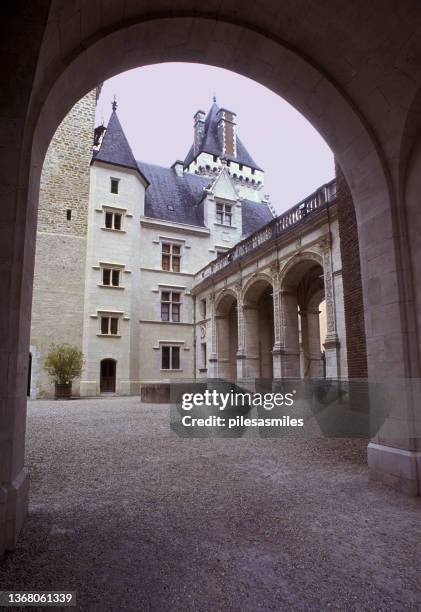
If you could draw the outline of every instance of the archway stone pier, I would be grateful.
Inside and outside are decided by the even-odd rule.
[[[279,273],[296,250],[314,252],[323,259],[325,251],[320,241],[330,232],[334,242],[328,246],[331,258],[331,271],[323,261],[328,330],[325,348],[330,371],[339,363],[339,376],[347,377],[347,345],[344,311],[352,312],[352,302],[364,311],[357,328],[366,330],[359,357],[365,364],[369,379],[421,379],[421,279],[419,190],[421,159],[421,91],[420,44],[421,13],[418,0],[385,1],[380,15],[364,0],[347,1],[321,2],[267,0],[257,3],[245,0],[240,11],[236,2],[212,2],[200,9],[194,0],[157,0],[152,3],[112,0],[96,11],[91,0],[41,0],[35,3],[19,2],[3,18],[5,56],[2,67],[3,82],[9,83],[2,96],[0,187],[2,195],[2,213],[0,221],[0,259],[2,274],[0,345],[0,441],[0,553],[13,548],[27,508],[28,477],[24,466],[29,342],[37,218],[41,168],[49,144],[59,124],[78,100],[106,79],[128,69],[160,62],[193,61],[233,70],[259,82],[287,100],[313,124],[331,148],[347,185],[349,206],[342,200],[344,213],[342,247],[348,249],[348,268],[342,274],[337,258],[340,248],[332,214],[310,215],[304,232],[292,230],[270,243],[278,247],[259,249],[259,269],[271,274],[271,263],[279,264]],[[369,448],[368,460],[373,477],[405,492],[421,493],[421,436],[400,439],[382,438]],[[240,267],[238,257],[212,278],[213,291],[220,293],[224,283],[246,282],[257,270],[252,249],[242,257]],[[410,400],[404,417],[409,424],[419,417],[420,403]],[[197,275],[195,292],[205,296],[211,291],[203,275]],[[273,354],[288,359],[287,346],[275,335]],[[348,283],[352,269],[357,270],[358,300],[352,301],[353,281]],[[336,330],[328,327],[332,318],[328,297],[331,288]],[[216,358],[216,338],[208,354]],[[341,305],[339,297],[341,283],[345,294]],[[352,360],[352,375],[358,375]]]

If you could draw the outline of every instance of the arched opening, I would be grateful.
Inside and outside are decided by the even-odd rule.
[[[270,282],[265,279],[258,279],[249,286],[245,292],[243,305],[244,311],[245,341],[246,362],[247,364],[246,373],[248,378],[252,378],[273,379],[273,373],[274,318],[273,305],[273,288]]]
[[[238,310],[236,297],[232,294],[227,294],[221,298],[216,308],[217,355],[218,370],[218,377],[231,381],[237,380],[237,361],[238,339]]]
[[[332,148],[349,183],[356,207],[367,335],[369,376],[419,376],[418,354],[410,350],[411,339],[417,335],[408,324],[415,315],[410,297],[411,274],[403,275],[402,249],[405,239],[405,212],[400,193],[395,191],[391,164],[399,159],[398,138],[403,113],[407,113],[409,97],[418,83],[417,63],[408,61],[396,64],[396,78],[405,76],[405,87],[393,87],[385,80],[386,87],[405,95],[405,101],[390,107],[397,115],[392,139],[388,96],[366,96],[366,83],[373,76],[373,87],[384,76],[375,59],[365,66],[367,54],[351,52],[355,65],[352,71],[341,61],[334,62],[324,36],[309,35],[305,23],[320,23],[319,6],[315,4],[303,26],[293,3],[283,9],[294,13],[278,19],[276,11],[250,11],[245,20],[228,4],[203,14],[176,4],[168,12],[157,5],[155,16],[143,2],[93,18],[87,1],[80,2],[78,8],[63,10],[64,2],[51,2],[52,19],[45,17],[27,52],[39,60],[29,63],[21,79],[16,79],[16,96],[8,96],[6,103],[10,105],[10,128],[5,139],[7,149],[13,133],[14,155],[8,157],[4,175],[8,198],[4,203],[4,219],[12,219],[6,240],[0,241],[0,250],[6,273],[12,281],[6,286],[4,298],[7,333],[1,339],[8,362],[3,386],[4,418],[0,423],[0,431],[14,460],[4,462],[0,471],[1,481],[11,490],[10,483],[17,483],[18,491],[5,502],[10,517],[5,547],[12,548],[26,505],[28,481],[24,467],[26,369],[21,365],[27,361],[36,215],[42,161],[54,131],[73,104],[102,80],[129,68],[162,61],[200,61],[238,71],[284,96],[314,124]],[[415,457],[407,439],[391,444],[405,450],[406,465],[416,474]],[[403,48],[407,28],[397,28],[391,35],[396,41],[396,48]],[[72,23],[76,24],[74,35],[63,41],[56,31],[70,31]],[[387,445],[382,445],[377,454],[388,453]],[[367,77],[354,79],[360,69]],[[408,14],[407,23],[417,23]],[[29,19],[25,27],[33,27]]]
[[[113,359],[106,358],[108,359],[103,359],[100,363],[100,393],[115,393],[116,389],[116,361]]]
[[[321,325],[320,315],[323,311],[319,308],[324,299],[324,278],[322,265],[313,259],[303,259],[294,264],[289,270],[283,280],[281,290],[283,310],[285,314],[285,348],[286,372],[288,377],[299,378],[319,378],[325,376],[325,363],[322,348],[324,340],[321,336],[321,330],[324,326],[324,321]]]

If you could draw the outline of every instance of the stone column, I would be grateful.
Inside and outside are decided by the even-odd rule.
[[[302,378],[310,376],[309,368],[310,369],[309,351],[308,344],[308,336],[307,315],[307,311],[302,308],[298,311],[299,319],[299,339],[300,361],[300,374]]]
[[[339,342],[336,326],[336,318],[335,301],[333,279],[332,261],[331,254],[331,241],[330,237],[320,244],[322,252],[323,261],[324,281],[326,308],[326,318],[327,332],[324,344],[326,361],[326,378],[336,378],[340,377]]]
[[[274,319],[274,344],[272,353],[273,355],[273,378],[278,379],[282,377],[281,357],[282,339],[282,327],[283,323],[282,319],[280,285],[280,279],[279,274],[273,274],[273,297]]]
[[[208,378],[217,378],[218,374],[217,343],[216,317],[215,314],[215,295],[216,294],[212,293],[209,298],[210,308],[210,341],[209,345],[210,351],[208,359]]]
[[[276,304],[274,313],[275,321],[275,340],[273,352],[274,360],[274,378],[300,378],[300,355],[298,321],[298,305],[296,292],[283,289],[276,292],[276,301],[274,293],[274,304]]]
[[[243,312],[245,332],[245,344],[244,369],[246,375],[245,378],[251,379],[260,378],[259,357],[259,331],[258,308],[252,304],[243,304]]]
[[[238,317],[238,339],[237,362],[237,379],[242,380],[247,378],[246,363],[246,356],[245,325],[244,306],[241,294],[239,292],[237,301],[238,307],[237,311]]]
[[[323,365],[320,344],[320,311],[317,309],[307,309],[307,319],[308,341],[308,345],[307,349],[310,362],[309,376],[312,378],[319,378],[323,377]]]
[[[217,368],[218,376],[226,379],[230,379],[229,364],[229,342],[230,338],[229,319],[228,315],[217,314],[219,315],[215,315],[215,320],[217,339]]]

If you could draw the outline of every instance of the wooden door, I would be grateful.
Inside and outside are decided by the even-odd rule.
[[[111,393],[115,392],[116,386],[116,361],[112,359],[105,359],[101,361],[100,378],[100,393]]]

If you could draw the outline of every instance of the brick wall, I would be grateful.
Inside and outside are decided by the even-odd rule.
[[[41,177],[36,246],[31,331],[32,375],[31,396],[45,397],[53,394],[54,388],[42,366],[50,344],[66,342],[82,347],[84,296],[90,169],[92,151],[96,94],[95,90],[88,94],[75,105],[59,126],[49,146],[44,163]],[[74,382],[74,392],[78,393],[79,381]],[[71,210],[71,220],[67,220],[67,210]]]
[[[349,378],[367,378],[367,363],[364,316],[358,236],[356,217],[352,196],[342,171],[336,161],[336,168],[338,213],[339,230],[341,250],[345,319],[347,343],[348,373]]]

